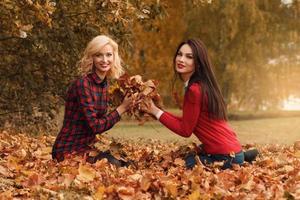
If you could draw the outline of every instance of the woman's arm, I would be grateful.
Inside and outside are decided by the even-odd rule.
[[[93,99],[91,88],[90,84],[88,80],[81,79],[78,84],[78,88],[77,88],[79,103],[83,113],[88,125],[91,129],[93,133],[94,134],[98,134],[103,132],[109,129],[116,123],[120,120],[120,115],[117,110],[115,110],[98,118],[97,115],[97,111],[95,108],[95,103]],[[122,114],[124,110],[122,108]]]
[[[182,117],[178,117],[168,112],[163,112],[161,115],[157,116],[159,112],[159,110],[154,104],[150,106],[149,110],[148,111],[153,114],[156,115],[160,122],[164,125],[169,129],[179,135],[185,137],[189,137],[193,132],[198,122],[198,119],[200,115],[201,109],[201,94],[200,89],[198,84],[193,84],[189,89],[186,94],[184,100]],[[152,106],[154,105],[155,107]]]
[[[182,117],[180,118],[177,117],[168,112],[164,112],[159,119],[159,121],[172,131],[181,136],[186,137],[190,137],[194,130],[198,122],[198,119],[200,115],[201,107],[200,97],[201,97],[200,89],[198,84],[193,84],[189,89],[186,94],[184,100]]]

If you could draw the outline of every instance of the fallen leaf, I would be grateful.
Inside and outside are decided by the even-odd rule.
[[[27,180],[24,184],[25,186],[30,187],[34,186],[39,185],[41,184],[43,180],[42,176],[34,172],[35,173],[33,173],[29,176]]]
[[[105,187],[103,186],[99,186],[96,192],[93,196],[95,200],[103,200],[104,195],[105,191]]]
[[[300,140],[295,142],[294,143],[294,149],[295,151],[298,150],[300,151]]]
[[[193,191],[188,197],[189,200],[200,200],[201,194],[200,196],[200,192],[197,188],[197,190]]]
[[[174,164],[180,166],[185,166],[185,161],[184,160],[180,158],[176,158],[174,161]]]
[[[141,181],[140,185],[141,183],[141,187],[142,191],[145,191],[146,192],[149,188],[151,185],[151,180],[150,179],[146,177],[142,177]]]
[[[168,181],[164,183],[164,185],[166,188],[169,194],[171,194],[172,197],[176,197],[178,193],[177,185],[174,183],[170,181]]]
[[[79,173],[76,178],[77,178],[82,181],[84,182],[88,182],[93,181],[96,175],[95,176],[95,171],[91,168],[82,164],[80,164],[79,167],[78,171]]]
[[[128,195],[133,195],[135,191],[134,188],[127,186],[128,187],[124,186],[117,186],[116,190],[119,194]]]
[[[296,150],[298,151],[295,151],[293,155],[297,158],[300,158],[300,150]]]
[[[8,172],[10,171],[6,168],[0,165],[0,174],[4,175],[6,177],[11,177],[14,175],[10,172]]]

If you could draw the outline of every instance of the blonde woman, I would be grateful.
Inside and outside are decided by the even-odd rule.
[[[69,88],[67,94],[67,99],[65,105],[65,112],[63,125],[59,133],[53,146],[52,157],[58,161],[63,161],[68,154],[86,154],[93,148],[89,147],[94,143],[96,134],[100,134],[114,126],[120,119],[120,117],[128,108],[131,102],[131,98],[126,96],[121,104],[116,109],[109,113],[107,113],[108,103],[108,83],[107,79],[117,78],[123,74],[123,70],[118,52],[118,44],[110,38],[104,35],[99,35],[92,39],[88,44],[81,59],[78,64],[82,73],[82,77],[74,81]],[[93,162],[99,159],[107,158],[109,162],[121,166],[127,164],[122,161],[116,159],[108,152],[102,152],[97,156],[92,158],[88,156],[88,161]]]

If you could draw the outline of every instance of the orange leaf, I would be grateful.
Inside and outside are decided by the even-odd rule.
[[[102,200],[105,192],[105,187],[103,186],[99,186],[96,192],[93,197],[94,197],[95,200]]]
[[[30,187],[35,186],[41,184],[42,180],[42,177],[38,174],[34,172],[33,174],[29,176],[27,181],[25,183],[26,186]]]

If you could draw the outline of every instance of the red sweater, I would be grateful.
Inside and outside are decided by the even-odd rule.
[[[233,131],[225,120],[209,119],[207,111],[207,103],[205,104],[205,108],[202,108],[200,85],[197,83],[193,83],[186,92],[184,98],[183,108],[183,112],[182,117],[178,117],[171,114],[167,112],[164,112],[159,119],[159,121],[172,131],[181,136],[186,137],[190,137],[193,132],[202,143],[204,147],[204,151],[209,154],[228,154],[233,152],[236,153],[242,150],[240,143],[234,131]]]

